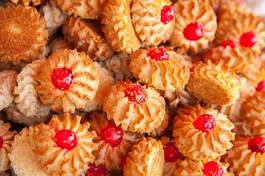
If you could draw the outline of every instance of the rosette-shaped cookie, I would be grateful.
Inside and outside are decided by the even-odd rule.
[[[132,3],[131,10],[132,20],[134,28],[135,31],[143,46],[152,46],[160,44],[161,42],[165,42],[170,38],[174,25],[174,12],[172,7],[171,6],[171,1],[169,0],[133,0]]]
[[[20,61],[24,61],[28,62],[32,60],[37,58],[43,51],[48,39],[48,33],[46,29],[45,22],[43,18],[34,7],[17,6],[11,5],[6,6],[8,7],[0,7],[0,59],[1,62],[10,62],[19,63]]]
[[[26,128],[23,129],[19,134],[15,136],[13,144],[10,152],[8,156],[9,156],[11,164],[12,171],[16,174],[16,176],[43,176],[47,176],[36,160],[36,156],[32,149],[33,144],[31,143],[35,141],[30,140],[30,137],[33,131],[32,128],[34,127],[30,127],[30,129]]]
[[[167,51],[163,46],[158,48],[146,49],[140,49],[135,52],[131,55],[130,69],[134,76],[139,79],[140,82],[146,83],[155,88],[161,90],[168,90],[172,91],[179,90],[183,90],[185,85],[187,84],[190,76],[190,69],[189,65],[184,56],[173,51]]]
[[[10,1],[16,4],[20,4],[19,3],[24,5],[27,6],[31,5],[31,4],[35,6],[40,5],[42,2],[42,0],[12,0]]]
[[[72,47],[65,39],[58,37],[49,44],[49,48],[51,53],[58,51],[58,50],[71,49]]]
[[[112,50],[106,42],[104,38],[99,35],[94,26],[90,23],[83,20],[79,18],[71,17],[69,17],[66,21],[63,26],[63,31],[64,35],[68,42],[72,44],[78,51],[82,51],[86,53],[91,58],[94,60],[98,60],[103,61],[107,59],[112,56],[113,52]]]
[[[142,138],[138,143],[133,145],[131,150],[126,158],[124,167],[123,168],[123,172],[124,176],[162,176],[163,172],[164,158],[164,154],[163,147],[161,143],[161,142],[149,137],[150,138]]]
[[[217,29],[217,22],[215,13],[210,5],[201,0],[191,0],[187,1],[180,1],[176,2],[173,6],[175,13],[175,24],[172,36],[171,37],[170,42],[172,46],[180,48],[184,51],[190,51],[194,53],[197,53],[204,49],[208,48],[210,42],[214,40],[215,36],[215,33]]]
[[[222,163],[218,161],[214,161],[200,162],[193,161],[189,159],[184,159],[186,160],[179,161],[173,175],[182,176],[225,176],[234,176],[234,174],[227,171],[227,169],[229,165],[228,163]]]
[[[30,137],[34,144],[33,150],[41,167],[46,173],[48,175],[54,176],[61,175],[80,175],[84,173],[87,169],[89,163],[93,163],[95,160],[95,154],[98,149],[98,144],[96,141],[97,137],[96,132],[91,130],[89,122],[81,123],[81,116],[72,116],[69,114],[65,114],[61,116],[54,115],[47,125],[43,124],[33,127],[33,131]]]
[[[39,122],[43,121],[41,119],[37,120],[37,118],[42,116],[40,115],[44,115],[43,120],[47,118],[44,117],[48,116],[50,109],[48,106],[42,104],[39,99],[35,87],[39,83],[33,78],[41,72],[42,64],[44,64],[45,60],[40,59],[42,60],[36,60],[29,64],[24,67],[17,77],[17,84],[14,90],[15,100],[16,107],[24,116],[21,117],[26,119],[24,120],[22,119],[19,121],[29,121],[25,124],[29,125],[30,124],[32,124],[36,121],[34,120],[30,123],[30,119],[34,118],[34,116],[36,116],[36,120]],[[27,117],[29,117],[28,120],[26,120]]]
[[[214,160],[215,159],[225,154],[232,146],[232,142],[234,139],[234,133],[231,131],[234,127],[233,123],[223,114],[219,113],[215,110],[209,109],[205,109],[199,106],[194,107],[188,106],[183,108],[179,109],[178,113],[176,117],[173,129],[173,135],[175,139],[176,144],[180,152],[185,156],[191,159],[196,160],[206,161],[210,159]]]
[[[70,15],[78,16],[82,18],[91,19],[97,19],[99,16],[101,8],[102,7],[105,0],[53,0],[57,6],[59,8],[64,12]]]
[[[204,1],[208,4],[215,10],[220,6],[218,5],[222,2],[219,2],[222,0],[202,0]]]
[[[13,102],[14,98],[13,91],[16,84],[16,82],[17,72],[12,70],[8,70],[0,72],[0,111],[7,107]]]
[[[230,164],[230,171],[239,176],[247,175],[248,176],[264,176],[265,174],[265,137],[242,137],[238,136],[234,142],[233,147],[228,153],[228,155],[226,159]]]
[[[108,0],[105,4],[103,9],[102,10],[102,18],[101,22],[103,26],[102,30],[105,35],[107,41],[110,45],[116,52],[123,51],[130,53],[140,48],[140,42],[134,30],[134,29],[131,18],[130,10],[130,6],[131,0]]]
[[[16,133],[16,131],[10,131],[10,127],[11,127],[9,123],[4,123],[0,121],[0,174],[1,176],[1,172],[7,171],[9,169],[10,163],[8,156],[8,153],[9,155],[13,143],[13,139]]]
[[[88,103],[85,109],[85,110],[89,112],[90,111],[100,109],[102,108],[103,100],[106,94],[111,87],[114,82],[114,80],[112,76],[108,70],[101,66],[97,63],[96,62],[94,63],[97,69],[99,76],[99,82],[98,89],[96,93],[96,95],[94,99]]]
[[[51,105],[52,109],[57,112],[69,112],[73,113],[77,109],[82,109],[86,108],[86,105],[95,98],[98,87],[99,82],[98,73],[96,67],[93,63],[91,59],[84,53],[80,53],[74,50],[59,50],[51,55],[48,59],[42,66],[40,73],[35,77],[38,83],[36,89],[42,103],[46,105]]]
[[[42,6],[40,10],[43,15],[44,18],[47,26],[48,34],[49,32],[49,37],[51,37],[63,23],[66,20],[67,16],[67,15],[62,12],[59,8],[57,8],[53,2],[54,1],[49,1],[51,2],[48,2],[44,5]]]
[[[265,81],[261,82],[260,83],[263,88],[260,91],[257,86],[257,90],[259,91],[255,92],[252,96],[250,96],[243,102],[241,110],[241,116],[243,120],[247,123],[250,128],[251,133],[254,135],[265,135]]]
[[[253,52],[257,54],[260,54],[261,50],[265,47],[265,26],[262,18],[257,16],[253,13],[245,9],[238,7],[234,8],[228,7],[224,9],[220,14],[218,22],[218,27],[216,35],[216,39],[217,43],[221,43],[228,40],[231,40],[238,43],[239,46],[246,50],[250,50],[250,52]]]
[[[222,68],[222,64],[213,64],[210,62],[206,63],[199,63],[193,66],[191,70],[191,74],[187,88],[190,93],[200,100],[204,101],[206,103],[218,105],[223,105],[232,103],[238,99],[239,95],[239,89],[237,85],[237,76],[232,72],[227,69]]]
[[[114,85],[111,88],[103,103],[103,109],[107,114],[108,120],[113,119],[116,125],[121,127],[124,130],[133,132],[146,133],[153,131],[161,125],[165,117],[165,102],[164,97],[160,96],[159,92],[154,89],[150,87],[146,88],[136,83],[132,83],[129,81],[124,82],[118,82]]]
[[[133,77],[131,72],[130,71],[129,67],[130,63],[130,56],[127,54],[123,53],[120,53],[113,55],[111,58],[106,61],[106,67],[112,72],[115,79],[116,80],[124,80],[131,79]]]
[[[91,128],[96,131],[98,135],[100,140],[99,143],[99,148],[96,159],[95,164],[97,165],[101,165],[105,166],[107,170],[122,170],[121,165],[122,160],[127,154],[129,150],[130,152],[131,147],[138,139],[139,135],[132,133],[123,131],[121,128],[116,126],[112,121],[108,121],[105,115],[106,114],[93,113],[92,118],[91,124]]]

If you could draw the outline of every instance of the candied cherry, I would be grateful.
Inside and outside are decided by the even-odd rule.
[[[172,6],[170,6],[166,5],[162,7],[161,14],[161,19],[160,19],[163,24],[167,24],[174,19],[174,11]]]
[[[185,27],[183,32],[184,36],[187,40],[196,41],[202,38],[203,36],[203,26],[200,24],[196,22],[192,23],[191,23]]]
[[[198,116],[193,122],[194,127],[203,132],[208,133],[215,127],[215,119],[212,115],[208,114],[205,114]]]
[[[73,75],[71,70],[65,67],[61,67],[63,68],[57,68],[53,70],[51,77],[52,82],[55,88],[61,90],[65,90],[69,89],[69,88],[71,84],[73,79]]]
[[[234,41],[230,40],[226,40],[220,45],[224,48],[225,48],[229,46],[229,47],[234,48],[237,46],[235,45]]]
[[[158,61],[167,60],[169,59],[169,55],[167,53],[165,48],[164,47],[160,47],[158,48],[154,48],[149,51],[148,56],[152,59]]]
[[[107,172],[105,167],[101,165],[97,166],[93,164],[90,164],[86,174],[86,176],[106,176]]]
[[[55,137],[55,141],[58,147],[62,148],[63,149],[72,150],[77,144],[77,139],[76,135],[72,130],[64,129],[62,130],[60,130],[56,132]]]
[[[256,88],[256,91],[260,92],[265,90],[265,80],[263,80],[259,82]]]
[[[256,137],[249,139],[248,143],[248,147],[252,152],[263,153],[265,152],[265,137]]]
[[[4,141],[2,136],[0,136],[0,150],[3,146],[3,143]]]
[[[164,148],[164,154],[166,163],[167,162],[173,162],[177,160],[177,159],[181,157],[181,153],[179,152],[175,146],[175,143],[174,142],[170,142],[166,144],[165,144],[163,148]]]
[[[118,146],[121,142],[123,137],[123,133],[122,129],[118,127],[113,124],[110,124],[108,125],[102,129],[100,133],[100,137],[107,143],[111,145],[113,147],[114,147]]]
[[[204,176],[222,176],[224,173],[223,169],[218,165],[219,164],[213,161],[211,161],[206,163],[205,163],[203,167],[203,170]]]
[[[129,101],[131,101],[135,103],[140,104],[146,101],[146,93],[143,87],[137,84],[133,84],[129,86],[125,91],[125,96],[128,97]]]
[[[257,38],[255,34],[256,33],[249,31],[251,32],[246,32],[241,35],[239,42],[241,46],[246,47],[252,47],[256,44],[257,40]]]

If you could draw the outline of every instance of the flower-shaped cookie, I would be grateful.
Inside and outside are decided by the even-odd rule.
[[[159,92],[154,89],[150,87],[147,88],[142,86],[139,84],[128,81],[121,82],[117,82],[117,83],[111,87],[108,94],[105,98],[103,104],[103,109],[107,114],[108,120],[113,119],[116,125],[121,127],[124,130],[133,132],[146,133],[153,131],[161,125],[165,117],[165,102],[164,97],[160,96]]]
[[[131,150],[126,158],[124,167],[123,168],[123,172],[124,176],[162,176],[163,171],[164,159],[164,154],[163,147],[160,141],[157,141],[156,139],[148,137],[149,138],[142,138],[138,143],[133,145]]]
[[[123,131],[120,127],[118,127],[111,121],[107,120],[106,115],[104,114],[97,113],[93,113],[92,116],[91,124],[91,128],[96,131],[98,135],[100,140],[99,143],[99,148],[96,159],[95,161],[96,165],[101,165],[105,166],[107,170],[122,170],[121,166],[123,158],[127,155],[128,151],[130,151],[132,145],[137,142],[139,135],[132,133]]]
[[[20,4],[19,3],[24,5],[27,6],[31,5],[31,4],[35,6],[40,5],[42,2],[42,0],[12,0],[10,1],[16,4]]]
[[[178,110],[173,129],[173,136],[175,137],[176,145],[181,153],[185,156],[191,159],[196,160],[206,161],[210,159],[214,160],[223,155],[232,147],[232,143],[235,134],[231,131],[234,127],[233,123],[223,114],[219,113],[215,110],[209,109],[205,109],[199,106],[194,107],[188,106]]]
[[[38,83],[36,89],[42,103],[46,105],[51,105],[52,109],[57,112],[69,112],[73,113],[77,109],[85,109],[88,103],[95,98],[98,87],[99,82],[99,78],[97,70],[91,59],[84,53],[80,53],[74,50],[59,50],[51,55],[45,62],[42,66],[42,68],[39,74],[34,77]]]
[[[161,90],[168,90],[172,91],[179,90],[183,90],[185,85],[187,84],[190,76],[190,67],[187,61],[185,56],[177,53],[173,51],[169,51],[162,47],[158,47],[160,48],[140,49],[138,50],[131,55],[130,69],[134,76],[139,79],[140,82],[146,83],[155,88]]]
[[[104,38],[99,35],[94,26],[90,23],[83,20],[79,18],[71,17],[69,17],[66,21],[63,26],[63,31],[64,35],[68,42],[72,44],[78,51],[82,51],[86,53],[91,59],[96,60],[104,61],[105,60],[112,56],[113,52],[112,50],[106,42]]]
[[[215,33],[217,29],[217,20],[214,11],[211,6],[207,3],[201,0],[191,0],[187,1],[180,1],[176,2],[173,6],[175,13],[175,24],[174,28],[173,33],[170,40],[171,45],[175,47],[180,48],[184,51],[190,51],[194,53],[197,53],[204,49],[208,48],[210,42],[214,40],[215,36]]]
[[[265,144],[265,137],[242,137],[238,136],[234,142],[233,147],[228,153],[226,160],[230,165],[230,171],[237,175],[257,176],[261,176],[265,175]]]
[[[239,89],[237,85],[237,76],[232,72],[222,67],[222,63],[218,64],[214,64],[210,62],[205,63],[198,63],[194,65],[191,71],[191,76],[189,82],[187,86],[189,92],[199,99],[205,102],[210,104],[223,105],[233,103],[239,96]]]
[[[12,131],[10,130],[11,126],[9,123],[3,123],[1,120],[0,122],[0,173],[8,170],[10,165],[10,160],[9,162],[8,154],[10,153],[13,142],[13,139],[16,134],[16,131]]]
[[[89,163],[93,163],[95,160],[95,154],[98,149],[97,136],[96,132],[91,130],[89,122],[81,123],[81,118],[82,117],[68,114],[65,114],[61,116],[54,115],[47,125],[43,124],[38,125],[32,128],[32,133],[30,137],[32,141],[33,145],[33,150],[40,165],[47,175],[55,176],[60,175],[80,175],[84,173],[87,169]]]
[[[1,62],[9,62],[18,63],[22,61],[28,62],[35,59],[40,56],[43,51],[48,39],[48,31],[47,33],[45,22],[43,18],[34,7],[29,7],[18,5],[19,6],[9,5],[6,7],[0,7],[0,59]]]

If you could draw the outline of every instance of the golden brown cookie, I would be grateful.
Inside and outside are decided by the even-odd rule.
[[[133,83],[129,81],[121,81],[118,82],[110,88],[109,92],[105,98],[103,104],[103,109],[107,114],[108,120],[113,119],[116,125],[121,127],[124,130],[133,132],[146,133],[153,131],[161,125],[165,117],[165,102],[164,97],[160,96],[159,92],[154,89],[150,87],[146,88],[137,83]]]
[[[170,91],[183,90],[185,85],[187,84],[190,76],[190,66],[186,60],[186,56],[179,54],[173,51],[166,50],[163,46],[156,48],[140,49],[136,51],[131,55],[130,70],[139,81],[147,84],[159,90],[163,90],[164,91],[168,90]]]
[[[222,64],[214,64],[210,62],[205,63],[199,63],[194,65],[191,71],[191,76],[189,82],[187,86],[189,92],[197,98],[209,104],[222,105],[233,103],[239,96],[239,89],[236,83],[238,78],[234,73],[226,69],[222,68]]]
[[[107,44],[105,40],[96,30],[94,26],[90,23],[79,18],[71,17],[69,17],[66,21],[63,26],[63,30],[64,36],[68,42],[72,44],[78,51],[82,51],[86,53],[91,59],[96,60],[103,61],[107,59],[113,55],[113,52],[109,45]]]
[[[162,176],[163,173],[164,157],[163,147],[160,141],[157,141],[156,139],[148,137],[149,138],[142,138],[138,143],[134,145],[126,158],[126,159],[123,171],[124,176],[136,176],[134,175],[141,176]]]
[[[15,4],[22,4],[26,6],[32,5],[36,6],[41,4],[42,2],[42,0],[11,0],[11,2],[13,2]]]
[[[175,119],[173,130],[173,136],[175,139],[176,145],[181,153],[185,156],[191,159],[196,160],[205,161],[210,160],[214,160],[221,156],[226,154],[228,150],[232,147],[232,142],[234,139],[235,134],[232,131],[234,127],[233,123],[228,119],[226,115],[219,113],[215,110],[210,109],[206,109],[199,106],[192,107],[188,106],[178,110],[177,115]]]
[[[43,18],[34,7],[17,6],[11,5],[6,6],[8,7],[0,7],[0,59],[1,62],[9,62],[18,63],[22,61],[28,62],[33,60],[39,57],[42,53],[47,42],[48,38],[48,31],[47,33],[45,22]]]
[[[190,0],[188,1],[180,1],[176,2],[173,6],[175,13],[175,24],[172,36],[171,37],[170,42],[172,46],[182,49],[184,51],[190,51],[194,53],[197,53],[209,47],[209,43],[215,39],[215,33],[217,29],[217,22],[215,13],[210,5],[201,0]]]
[[[84,53],[80,53],[74,50],[59,50],[51,55],[43,65],[41,71],[35,78],[38,83],[36,89],[42,103],[46,105],[51,105],[52,109],[57,112],[69,112],[73,113],[77,109],[85,109],[88,103],[95,98],[98,87],[99,82],[99,78],[97,70],[91,59]]]
[[[102,29],[107,41],[113,49],[113,50],[117,52],[122,51],[129,53],[130,53],[140,48],[140,42],[135,33],[131,18],[130,10],[131,0],[108,0],[105,4],[104,8],[102,10],[102,17],[101,22],[103,26]]]
[[[161,43],[163,43],[167,41],[170,37],[173,29],[175,20],[174,19],[174,11],[172,7],[171,6],[171,1],[169,0],[132,0],[131,11],[132,20],[134,29],[136,33],[142,44],[142,45],[147,46],[155,46]]]
[[[261,176],[265,175],[265,147],[264,149],[265,143],[265,137],[242,137],[238,136],[234,142],[233,147],[228,153],[226,160],[230,165],[230,171],[237,175],[242,176],[240,175],[255,176]]]
[[[10,160],[9,162],[8,154],[10,153],[13,142],[13,139],[16,134],[16,131],[12,131],[10,130],[11,126],[9,123],[3,123],[1,120],[0,122],[0,173],[8,170],[10,165]]]

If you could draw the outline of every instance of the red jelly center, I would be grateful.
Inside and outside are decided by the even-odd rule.
[[[97,166],[93,164],[90,164],[86,174],[86,176],[106,176],[107,172],[105,167],[101,165]]]
[[[212,115],[208,114],[205,114],[198,116],[193,122],[194,127],[203,132],[206,132],[207,133],[211,131],[215,126],[215,119]]]
[[[163,24],[167,24],[174,19],[174,11],[172,6],[165,5],[165,7],[164,5],[161,11],[161,21]]]
[[[74,132],[70,130],[65,129],[63,130],[57,131],[55,135],[55,141],[58,147],[62,148],[63,149],[72,150],[77,144],[77,138]]]
[[[248,147],[252,152],[263,153],[265,152],[265,137],[257,137],[250,139],[248,142]]]
[[[203,26],[200,24],[196,22],[192,23],[190,23],[190,24],[186,26],[183,32],[184,36],[187,40],[195,41],[200,39],[201,37],[202,39],[203,33]]]
[[[220,45],[225,48],[229,46],[229,47],[234,48],[236,47],[235,43],[231,40],[227,40],[225,41]]]
[[[123,168],[126,163],[126,157],[128,156],[124,155],[126,156],[122,156],[120,162],[120,168]]]
[[[204,164],[203,170],[204,176],[222,176],[224,173],[223,169],[215,162],[213,161],[209,161],[211,162],[206,162],[208,163]]]
[[[165,161],[168,162],[173,162],[177,160],[177,159],[181,157],[181,154],[180,153],[175,146],[176,145],[172,142],[170,142],[165,145],[164,146],[164,151]]]
[[[123,136],[123,132],[121,128],[118,127],[113,124],[111,124],[102,129],[100,133],[100,137],[107,143],[111,145],[113,147],[114,147],[120,144],[122,140]]]
[[[73,79],[73,75],[71,70],[65,67],[61,67],[63,68],[58,68],[54,69],[51,76],[52,82],[54,86],[56,89],[65,90],[69,89],[69,88],[71,84]]]
[[[134,84],[130,86],[125,90],[125,96],[128,97],[129,101],[130,101],[140,104],[144,102],[145,102],[146,98],[146,94],[142,86],[135,84]]]
[[[4,141],[2,136],[0,136],[0,150],[3,146],[3,143]]]
[[[257,86],[256,89],[256,91],[260,92],[264,90],[265,90],[265,80],[261,81],[260,81]]]
[[[253,47],[256,43],[257,39],[255,34],[253,33],[255,32],[247,32],[243,34],[242,34],[240,38],[240,42],[239,40],[241,46],[246,47]]]
[[[149,57],[154,60],[158,61],[167,60],[169,59],[169,55],[167,53],[165,48],[163,47],[158,47],[160,48],[155,48],[150,50],[148,54]]]

